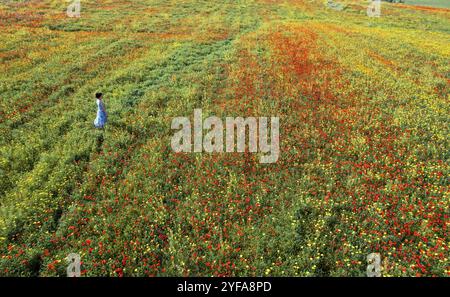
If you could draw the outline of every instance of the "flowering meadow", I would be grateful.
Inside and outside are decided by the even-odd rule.
[[[339,11],[328,8],[322,0],[184,0],[82,0],[79,19],[66,16],[67,1],[52,0],[10,1],[1,1],[0,5],[0,276],[66,276],[68,253],[81,255],[81,276],[365,276],[369,253],[380,253],[383,276],[450,276],[449,148],[450,95],[450,9],[382,2],[381,17],[367,17],[367,0],[339,1],[345,8]],[[257,153],[174,153],[170,147],[172,118],[192,115],[195,108],[202,108],[204,117],[271,116],[280,117],[280,155],[277,163],[261,164]],[[104,131],[94,129],[95,92],[103,92],[109,121]]]

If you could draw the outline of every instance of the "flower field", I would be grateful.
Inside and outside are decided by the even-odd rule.
[[[81,257],[81,276],[365,276],[369,253],[381,254],[383,276],[450,276],[449,124],[450,120],[450,9],[383,3],[379,19],[366,16],[367,1],[334,1],[346,4],[343,11],[335,11],[319,0],[261,0],[233,1],[117,0],[82,1],[80,18],[68,18],[66,12],[68,2],[55,0],[0,2],[0,276],[66,276],[67,254],[78,253]],[[174,153],[170,147],[172,118],[191,115],[195,108],[202,108],[204,116],[280,116],[280,156],[277,163],[260,165],[257,153]],[[94,130],[95,92],[103,92],[109,117],[106,130]]]

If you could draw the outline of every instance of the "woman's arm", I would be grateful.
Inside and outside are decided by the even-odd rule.
[[[102,104],[102,108],[103,112],[107,115],[106,107],[103,101],[100,103]]]

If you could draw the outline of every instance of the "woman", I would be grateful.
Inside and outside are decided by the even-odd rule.
[[[107,113],[102,98],[102,93],[96,93],[96,101],[98,109],[97,110],[97,116],[94,122],[94,126],[97,128],[104,128],[105,125],[107,121]]]

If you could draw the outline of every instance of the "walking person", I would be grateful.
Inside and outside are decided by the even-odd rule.
[[[97,110],[97,114],[96,118],[94,122],[94,126],[97,128],[103,129],[107,121],[107,114],[105,106],[103,100],[103,94],[101,93],[96,93],[95,97],[96,97]]]

